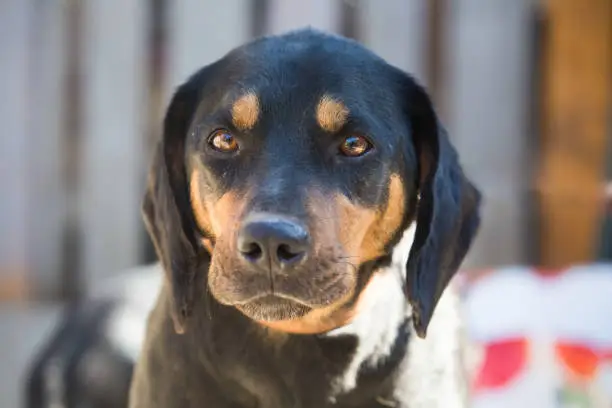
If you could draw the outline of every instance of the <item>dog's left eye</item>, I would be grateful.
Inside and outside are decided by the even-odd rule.
[[[373,146],[365,137],[356,135],[351,135],[343,140],[339,148],[341,154],[345,156],[352,157],[358,157],[363,155],[369,151]]]
[[[220,129],[215,131],[209,136],[208,141],[209,145],[214,149],[221,152],[227,153],[231,153],[237,151],[239,147],[238,143],[235,137],[228,131],[224,129]]]

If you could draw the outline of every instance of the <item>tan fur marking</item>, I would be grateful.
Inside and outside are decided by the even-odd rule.
[[[361,250],[361,254],[364,259],[372,259],[382,254],[384,247],[392,238],[401,224],[405,213],[405,200],[404,187],[400,177],[397,175],[392,175],[390,180],[387,207],[377,218],[376,222],[372,223],[366,234],[366,239],[362,243]]]
[[[198,170],[193,170],[190,179],[190,200],[195,219],[200,229],[214,236],[209,214],[203,201],[203,195],[200,190],[200,176]]]
[[[196,222],[201,229],[211,235],[215,240],[228,233],[236,230],[235,224],[244,206],[243,200],[239,199],[237,194],[230,192],[223,195],[215,203],[205,200],[205,195],[200,190],[200,175],[198,170],[193,170],[190,179],[190,200]],[[205,246],[209,247],[211,242],[204,242]]]
[[[236,232],[238,221],[241,211],[244,206],[235,193],[230,192],[225,194],[213,205],[209,205],[209,211],[212,215],[212,226],[216,236],[228,235]]]
[[[254,127],[258,120],[260,112],[259,100],[256,94],[249,92],[240,97],[232,104],[232,113],[231,111],[233,124],[240,130],[248,130]]]
[[[316,119],[320,127],[327,132],[336,132],[344,126],[347,120],[349,114],[349,110],[344,104],[344,103],[328,95],[324,95],[319,102],[316,108]]]
[[[359,262],[364,262],[383,255],[385,245],[389,242],[401,224],[404,214],[404,190],[402,180],[397,174],[390,177],[388,201],[386,207],[377,210],[360,207],[352,203],[343,195],[339,195],[335,198],[339,223],[338,228],[339,239],[349,255],[358,258]]]
[[[348,200],[344,195],[339,194],[334,198],[336,208],[338,223],[337,230],[339,240],[342,244],[347,254],[354,263],[360,263],[365,260],[361,250],[362,244],[370,227],[376,222],[377,214],[375,210],[366,208],[356,205]]]

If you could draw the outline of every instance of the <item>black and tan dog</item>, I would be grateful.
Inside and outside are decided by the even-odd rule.
[[[308,29],[256,40],[236,49],[218,61],[201,69],[179,88],[170,103],[144,203],[144,217],[168,277],[148,322],[147,338],[131,384],[131,408],[244,407],[281,408],[364,407],[459,407],[465,404],[465,384],[462,371],[460,324],[455,298],[445,288],[457,270],[479,226],[480,193],[465,177],[455,152],[437,118],[427,93],[407,74],[391,66],[356,42]]]

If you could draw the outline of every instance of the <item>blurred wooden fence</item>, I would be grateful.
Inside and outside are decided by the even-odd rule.
[[[483,189],[487,197],[483,231],[466,264],[475,265],[518,263],[528,258],[525,201],[531,176],[527,152],[534,132],[529,113],[533,92],[533,31],[534,9],[533,0],[308,0],[154,0],[150,1],[96,0],[3,0],[0,6],[0,47],[3,93],[0,114],[3,130],[0,163],[0,223],[0,287],[26,290],[38,296],[75,295],[118,270],[152,259],[150,248],[140,220],[139,207],[152,140],[158,137],[160,120],[171,91],[193,71],[250,38],[308,25],[358,38],[392,63],[413,73],[432,90],[469,173]]]

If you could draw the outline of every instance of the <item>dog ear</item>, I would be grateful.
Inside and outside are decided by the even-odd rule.
[[[459,268],[478,231],[480,220],[481,193],[466,177],[460,164],[457,152],[451,144],[445,130],[440,123],[427,93],[421,86],[411,81],[408,91],[408,114],[419,165],[417,182],[419,195],[416,207],[416,230],[406,267],[406,289],[408,299],[413,309],[413,322],[417,334],[424,338],[435,308],[443,292]]]
[[[190,201],[185,164],[185,143],[190,124],[196,108],[202,83],[195,75],[177,90],[171,100],[164,121],[162,138],[157,146],[149,173],[149,179],[142,206],[142,212],[145,224],[172,288],[172,307],[171,312],[176,333],[184,333],[188,317],[192,314],[195,300],[199,294],[198,289],[206,286],[198,280],[208,269],[210,262],[210,255],[203,247],[200,242]]]

